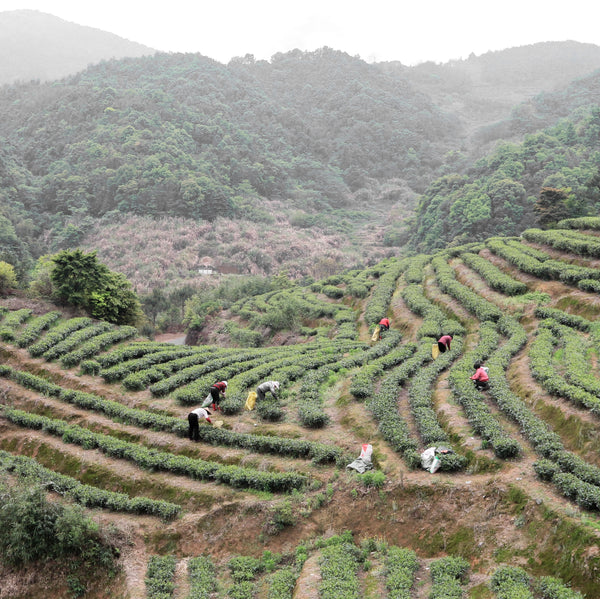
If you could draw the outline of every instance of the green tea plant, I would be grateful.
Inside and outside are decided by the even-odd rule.
[[[570,333],[571,329],[560,325],[551,319],[541,323],[529,352],[531,374],[551,394],[566,398],[576,405],[585,407],[596,415],[600,415],[600,398],[594,393],[600,390],[600,383],[589,372],[589,364],[579,353],[585,342],[574,333]],[[554,331],[558,332],[566,342],[568,361],[567,370],[569,379],[578,382],[572,385],[556,372],[552,364],[552,358],[554,346],[557,341]],[[596,389],[593,393],[584,389],[587,379],[589,388]]]
[[[389,595],[389,599],[410,599],[411,596],[410,591],[415,581],[414,576],[419,566],[419,562],[415,552],[405,548],[392,546],[389,549],[385,558],[385,582]]]
[[[429,595],[429,599],[450,599],[454,598],[459,599],[464,596],[462,584],[470,566],[469,562],[461,557],[455,557],[450,556],[434,560],[430,566],[432,585]]]
[[[492,447],[496,456],[503,459],[513,458],[519,455],[521,451],[520,445],[504,429],[496,417],[492,414],[482,398],[481,392],[476,389],[469,377],[473,370],[472,365],[476,362],[480,362],[492,354],[499,342],[499,336],[496,326],[489,322],[484,322],[479,329],[480,336],[479,343],[475,350],[466,354],[451,368],[448,380],[455,399],[462,406],[473,429],[488,444]]]
[[[554,230],[528,229],[522,234],[525,239],[529,241],[541,244],[549,245],[555,249],[580,255],[592,257],[600,257],[600,240],[592,235],[585,235],[571,231],[558,229]]]
[[[541,599],[584,599],[581,593],[570,588],[559,579],[551,576],[543,576],[536,580],[533,585],[534,589],[539,593]]]
[[[176,563],[176,558],[172,555],[161,556],[153,555],[148,561],[145,579],[147,599],[168,599],[173,596],[175,588],[174,582]]]
[[[108,322],[96,322],[90,321],[87,325],[79,326],[60,341],[51,345],[47,350],[40,354],[46,361],[51,361],[61,357],[69,353],[82,343],[102,334],[113,328]],[[39,357],[31,353],[33,346],[30,349],[30,354],[34,357]]]
[[[396,288],[396,284],[403,271],[408,267],[409,261],[392,259],[380,262],[383,272],[373,290],[365,308],[364,317],[364,321],[370,326],[377,324],[386,314],[388,308],[393,294]]]
[[[16,331],[26,320],[30,318],[33,312],[29,309],[18,309],[20,310],[11,311],[6,313],[0,325],[0,340],[7,342],[12,342],[16,340],[17,335]]]
[[[211,557],[207,555],[200,556],[191,558],[188,562],[188,573],[190,585],[190,589],[187,599],[210,599],[216,590],[216,572],[214,564]]]
[[[151,352],[145,352],[143,356],[121,361],[108,367],[102,368],[101,375],[106,382],[110,383],[121,380],[126,377],[130,373],[146,369],[156,364],[163,364],[167,362],[173,362],[179,358],[192,356],[195,360],[200,361],[205,360],[209,354],[195,351],[191,348],[169,348]]]
[[[530,580],[528,575],[522,568],[514,566],[504,566],[497,569],[492,576],[490,583],[490,588],[498,599],[534,599],[530,589]]]
[[[321,583],[319,588],[321,599],[360,599],[360,588],[357,574],[362,560],[360,550],[352,543],[345,543],[332,544],[323,548],[319,562],[321,574]]]
[[[53,346],[62,341],[77,330],[82,329],[91,325],[93,321],[87,317],[79,317],[62,321],[54,327],[44,336],[38,341],[28,347],[28,352],[31,357],[38,357],[50,350]]]
[[[93,394],[77,390],[66,389],[30,373],[18,371],[7,365],[0,365],[0,376],[10,379],[25,387],[83,408],[105,414],[116,422],[125,422],[136,426],[173,433],[181,437],[186,437],[188,433],[187,421],[158,412],[131,408],[117,402],[109,400]],[[202,426],[200,430],[200,440],[209,444],[241,448],[260,453],[269,453],[298,458],[310,459],[315,463],[327,463],[344,461],[345,457],[342,450],[333,446],[301,439],[291,439],[281,436],[254,435],[245,433],[238,433],[224,429]]]
[[[562,220],[557,223],[557,227],[562,228],[598,230],[600,230],[600,217],[580,217],[578,218],[571,218]]]
[[[7,452],[0,450],[0,468],[25,480],[32,480],[41,485],[69,498],[86,507],[107,509],[112,511],[150,515],[158,517],[166,521],[172,520],[180,514],[181,506],[161,500],[155,500],[141,496],[130,498],[127,494],[110,491],[82,483],[72,477],[55,472],[42,466],[34,459],[24,456],[14,456]]]
[[[138,332],[136,328],[132,326],[119,326],[113,330],[102,333],[90,339],[79,347],[74,349],[61,357],[61,365],[65,368],[70,368],[91,357],[113,345],[136,336]]]
[[[456,280],[453,269],[448,264],[444,258],[439,255],[433,258],[431,263],[436,273],[436,281],[441,290],[458,300],[463,306],[468,311],[475,315],[480,321],[491,320],[495,322],[502,316],[502,312],[499,308]]]
[[[281,568],[270,575],[267,582],[268,586],[267,599],[292,599],[297,578],[297,574],[291,566]]]

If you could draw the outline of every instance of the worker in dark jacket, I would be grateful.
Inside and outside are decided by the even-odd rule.
[[[207,409],[201,407],[194,410],[188,414],[189,432],[188,430],[189,439],[195,441],[199,441],[199,419],[201,418],[212,424],[210,417],[211,412]]]
[[[451,340],[452,342],[452,336],[448,335],[444,335],[438,339],[438,346],[440,353],[444,353],[445,351],[450,350]]]
[[[214,384],[210,387],[210,394],[212,401],[211,408],[214,410],[221,410],[220,406],[219,404],[222,398],[225,398],[226,390],[228,385],[226,381],[222,381]]]

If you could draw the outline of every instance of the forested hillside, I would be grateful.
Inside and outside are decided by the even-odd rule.
[[[503,143],[491,154],[479,160],[463,174],[448,174],[433,182],[421,197],[417,211],[416,227],[412,237],[412,245],[420,252],[443,247],[448,243],[477,239],[481,240],[494,234],[513,235],[521,233],[523,229],[540,221],[541,215],[535,212],[535,206],[544,187],[559,190],[562,198],[554,208],[560,216],[549,221],[556,220],[563,216],[597,215],[600,208],[600,108],[590,97],[569,119],[562,119],[556,126],[526,136],[522,143]],[[597,82],[599,75],[592,79]]]
[[[111,325],[13,295],[0,301],[0,466],[13,491],[4,491],[3,525],[14,534],[0,538],[22,569],[0,567],[1,586],[30,599],[74,596],[148,599],[174,597],[366,598],[376,596],[567,599],[598,598],[600,563],[599,355],[600,219],[565,219],[555,230],[527,229],[521,237],[495,237],[429,254],[386,260],[305,285],[291,283],[243,297],[205,324],[228,332],[229,343],[177,346],[142,339],[133,327]],[[20,481],[84,506],[100,527],[100,541],[114,556],[95,563],[93,574],[69,544],[49,563],[32,562],[25,527],[17,526],[26,495],[15,490]],[[227,393],[210,424],[202,423],[197,444],[188,439],[187,413],[204,399],[211,384],[228,380]],[[259,400],[254,410],[244,409],[248,392],[267,379],[281,382],[280,395]],[[434,474],[422,468],[420,454],[428,447],[446,447]],[[360,454],[363,443],[372,445],[372,468],[361,474],[347,467]],[[470,379],[478,362],[489,367],[489,387],[479,391]],[[255,347],[265,336],[265,327],[288,332],[288,342]],[[452,334],[451,346],[434,360],[431,347],[442,334]],[[391,319],[391,329],[379,337],[373,329],[384,315]]]
[[[103,62],[57,82],[8,85],[0,90],[0,137],[1,258],[14,266],[22,286],[28,282],[34,262],[41,255],[79,246],[100,252],[98,257],[127,276],[140,293],[183,284],[200,285],[198,272],[205,263],[224,273],[273,275],[287,269],[293,278],[308,276],[317,278],[344,268],[369,265],[396,252],[426,251],[496,234],[513,235],[541,222],[535,207],[543,188],[558,189],[563,198],[554,220],[597,213],[597,74],[581,75],[597,63],[597,47],[567,42],[523,48],[476,57],[428,73],[426,66],[407,70],[394,64],[371,64],[330,48],[274,55],[270,61],[255,61],[250,55],[222,64],[197,54],[166,54]],[[501,108],[477,111],[473,105],[496,92]],[[562,66],[551,81],[547,56],[560,57]],[[463,87],[452,84],[452,73],[469,81]],[[509,97],[519,103],[508,116]],[[567,85],[568,73],[582,78]]]

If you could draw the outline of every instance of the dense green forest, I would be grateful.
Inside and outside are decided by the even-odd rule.
[[[422,252],[496,234],[516,235],[528,227],[598,213],[598,71],[566,84],[564,72],[552,82],[563,87],[550,92],[538,76],[528,83],[544,90],[526,101],[527,74],[549,53],[564,49],[563,61],[576,62],[578,75],[598,60],[595,46],[561,44],[498,53],[447,66],[424,65],[410,70],[394,64],[372,64],[327,47],[314,52],[294,51],[256,62],[250,54],[224,65],[197,54],[163,54],[103,62],[55,82],[6,85],[0,89],[0,259],[14,266],[19,283],[26,286],[38,257],[76,246],[99,252],[99,259],[128,277],[139,292],[198,283],[197,272],[205,259],[225,273],[271,275],[288,268],[292,277],[319,277],[341,268],[371,264],[394,252]],[[508,93],[513,85],[518,102],[507,115],[495,105],[484,111],[484,94]],[[538,211],[542,189],[557,189],[555,219]],[[169,241],[157,238],[168,229]],[[463,91],[453,78],[465,82]],[[312,253],[322,247],[321,259]],[[508,111],[508,99],[499,103]]]
[[[348,205],[350,192],[361,187],[365,178],[391,178],[401,175],[422,188],[427,178],[417,172],[417,164],[436,165],[450,145],[453,128],[451,120],[409,87],[382,75],[377,69],[342,53],[324,49],[318,52],[275,56],[271,63],[235,62],[227,66],[197,55],[165,55],[103,63],[67,80],[45,85],[18,85],[2,89],[1,132],[17,160],[35,179],[36,184],[20,198],[26,209],[68,214],[78,212],[98,217],[112,210],[154,215],[172,215],[211,219],[217,216],[232,216],[248,196],[297,198],[303,208]]]

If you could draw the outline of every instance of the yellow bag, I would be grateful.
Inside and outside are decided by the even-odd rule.
[[[249,411],[250,411],[254,409],[257,397],[257,393],[254,391],[250,391],[248,395],[247,399],[245,403],[245,409]]]
[[[432,358],[435,360],[439,355],[440,351],[437,343],[432,345]]]
[[[371,340],[373,342],[378,340],[379,338],[380,331],[380,327],[381,326],[377,325],[374,330]]]

